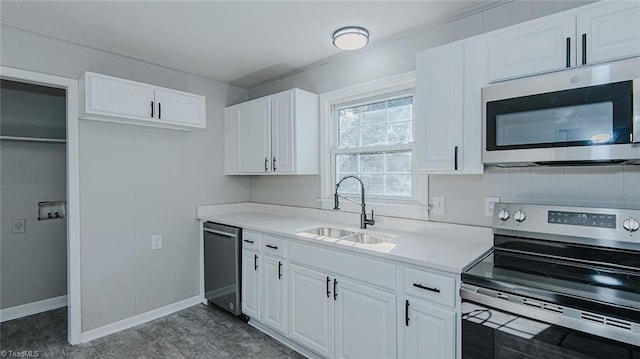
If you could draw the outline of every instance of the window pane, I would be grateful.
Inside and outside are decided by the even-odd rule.
[[[382,103],[377,103],[361,107],[362,111],[362,125],[368,125],[381,123],[385,123],[386,119],[386,102],[380,102]]]
[[[411,190],[412,178],[411,174],[387,174],[386,179],[386,194],[392,196],[411,196]]]
[[[350,107],[337,108],[337,149],[350,149],[346,151],[337,151],[353,153],[337,153],[335,159],[336,182],[348,174],[357,176],[364,182],[367,195],[381,196],[412,197],[412,150],[398,150],[396,145],[412,142],[413,96],[407,96],[402,98],[373,102]],[[355,196],[360,195],[360,187],[357,180],[345,180],[340,187],[340,193]],[[377,147],[378,152],[366,151],[373,146]]]
[[[360,127],[357,127],[344,130],[340,130],[339,143],[339,148],[347,148],[358,147],[360,143]]]
[[[385,145],[386,143],[386,125],[376,125],[370,126],[362,127],[362,146]]]
[[[407,121],[412,119],[413,110],[412,105],[412,97],[407,97],[409,98],[405,98],[389,101],[388,104],[388,122]]]
[[[363,182],[365,187],[365,191],[367,195],[384,195],[384,174],[364,174],[360,176]],[[358,181],[353,181],[356,182]]]
[[[394,123],[388,125],[388,144],[395,144],[411,142],[412,138],[412,123],[410,120],[405,122]]]
[[[358,169],[358,154],[340,154],[336,156],[336,164],[337,172],[344,173],[357,173]]]
[[[338,115],[339,117],[339,128],[342,129],[350,127],[360,126],[360,118],[358,109],[351,108],[347,109],[340,110]]]
[[[400,172],[411,173],[412,169],[412,153],[409,151],[405,151],[401,152],[394,152],[386,154],[386,173]]]
[[[380,153],[376,154],[360,154],[360,172],[377,172],[382,173],[384,169],[384,155]]]

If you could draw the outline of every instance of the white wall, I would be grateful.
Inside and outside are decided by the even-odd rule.
[[[80,120],[80,197],[82,289],[82,332],[89,330],[194,296],[198,295],[198,225],[196,219],[196,205],[249,201],[249,179],[224,176],[224,107],[247,99],[247,90],[188,74],[8,27],[2,25],[1,39],[1,65],[78,79],[86,70],[204,95],[207,99],[207,131],[185,132]],[[151,234],[162,234],[164,238],[163,249],[151,252]]]
[[[429,176],[429,202],[435,196],[444,196],[446,201],[446,215],[431,215],[431,220],[476,225],[490,225],[489,218],[484,216],[484,196],[500,196],[502,201],[565,204],[612,207],[640,208],[640,166],[615,166],[617,167],[514,169],[487,168],[485,175]],[[400,39],[383,44],[251,89],[249,94],[254,98],[290,88],[297,87],[314,92],[321,93],[409,71],[415,70],[415,53],[424,49],[590,3],[592,1],[521,1],[517,0],[473,15],[412,34]],[[253,177],[251,184],[251,201],[319,208],[320,184],[319,176],[282,178],[275,177]]]

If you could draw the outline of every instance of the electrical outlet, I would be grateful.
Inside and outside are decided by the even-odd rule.
[[[154,250],[158,250],[162,248],[162,235],[152,235],[152,242],[151,249]]]
[[[12,234],[19,234],[26,233],[26,219],[16,219],[12,220]]]
[[[433,202],[431,210],[431,213],[435,215],[445,215],[445,197],[433,197]]]
[[[497,197],[485,197],[485,216],[489,217],[493,217],[495,210],[495,204],[499,202],[501,198]]]

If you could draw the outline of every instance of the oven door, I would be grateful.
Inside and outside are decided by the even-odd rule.
[[[550,314],[543,313],[544,309],[525,305],[510,303],[507,298],[511,295],[497,292],[497,297],[480,294],[477,287],[463,284],[461,292],[462,300],[461,310],[462,324],[462,355],[463,359],[496,358],[578,358],[635,359],[640,358],[640,346],[616,340],[619,333],[606,331],[600,334],[590,333],[551,322],[562,322],[562,318],[552,311],[559,308],[550,305],[547,310]],[[639,338],[625,338],[632,342]],[[565,323],[574,326],[571,321]]]

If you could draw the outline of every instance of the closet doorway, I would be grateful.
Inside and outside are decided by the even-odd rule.
[[[68,341],[73,345],[81,342],[81,325],[79,213],[78,126],[78,85],[77,80],[0,66],[0,188],[2,193],[0,205],[1,232],[0,285],[0,320],[5,321],[61,307],[67,307]]]

